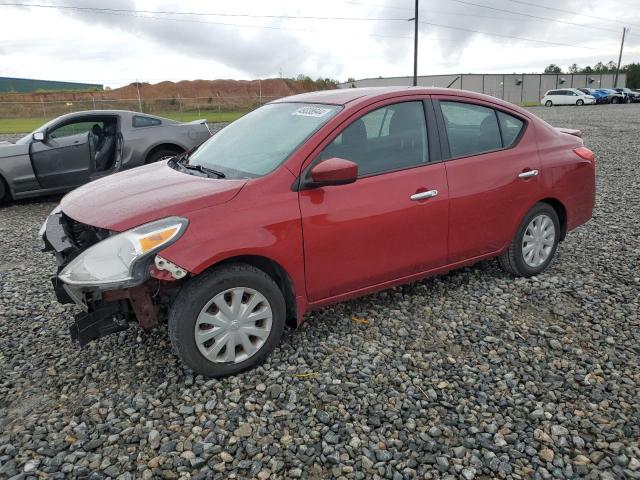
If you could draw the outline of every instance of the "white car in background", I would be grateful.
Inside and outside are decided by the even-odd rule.
[[[566,89],[556,89],[547,91],[541,100],[541,104],[550,107],[554,105],[576,105],[580,106],[585,105],[595,104],[596,100],[594,96],[585,93],[575,88],[568,88]]]

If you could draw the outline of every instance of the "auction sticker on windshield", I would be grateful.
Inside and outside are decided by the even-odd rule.
[[[304,106],[293,112],[292,111],[292,115],[304,116],[311,117],[322,117],[328,113],[332,111],[332,109],[312,106]]]

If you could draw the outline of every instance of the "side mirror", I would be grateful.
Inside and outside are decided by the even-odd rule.
[[[307,186],[314,187],[350,184],[356,181],[358,174],[358,165],[354,162],[336,157],[333,157],[320,162],[312,168],[309,175],[311,179]]]
[[[36,131],[38,132],[34,132],[32,136],[33,140],[37,142],[42,142],[45,140],[45,136],[44,132],[40,131]]]

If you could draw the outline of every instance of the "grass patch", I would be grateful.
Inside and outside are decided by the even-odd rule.
[[[204,118],[209,122],[213,123],[224,122],[232,122],[248,112],[245,110],[235,110],[231,111],[201,111],[200,113],[191,111],[183,112],[176,112],[154,113],[153,115],[159,116],[183,122],[187,122]],[[45,120],[41,118],[0,118],[0,134],[4,134],[27,133],[35,130],[51,119],[49,118]]]

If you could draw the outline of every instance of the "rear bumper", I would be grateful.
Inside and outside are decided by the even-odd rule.
[[[54,212],[47,219],[41,231],[44,244],[44,251],[50,251],[54,254],[57,264],[56,274],[50,278],[58,302],[64,304],[74,303],[84,310],[74,316],[74,321],[70,328],[71,338],[83,346],[91,341],[106,335],[124,330],[128,327],[128,322],[137,320],[142,328],[149,329],[158,324],[155,306],[152,299],[150,282],[127,289],[115,290],[101,290],[95,287],[89,288],[67,285],[59,279],[58,274],[67,264],[83,251],[72,239],[68,232],[69,227],[62,212]]]

